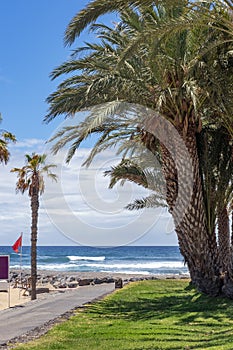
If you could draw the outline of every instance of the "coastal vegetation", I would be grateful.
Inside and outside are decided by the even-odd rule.
[[[8,131],[4,130],[0,130],[0,163],[3,164],[7,164],[9,160],[10,156],[10,154],[8,146],[9,142],[16,142],[16,140],[15,135],[14,135]],[[1,114],[0,115],[0,124],[2,120]]]
[[[141,0],[123,1],[95,0],[90,3],[72,19],[66,30],[65,41],[68,45],[74,44],[81,32],[87,27],[96,34],[97,41],[75,49],[70,60],[57,67],[51,74],[52,79],[69,75],[47,99],[50,107],[45,120],[47,122],[60,115],[71,117],[78,111],[89,111],[85,119],[78,124],[60,130],[53,138],[56,142],[53,148],[55,153],[68,144],[70,146],[67,161],[70,160],[82,142],[91,135],[96,135],[97,141],[85,163],[88,166],[96,155],[108,148],[114,148],[122,157],[122,161],[117,169],[110,170],[111,186],[118,181],[132,181],[151,190],[151,195],[147,198],[136,202],[130,208],[166,205],[173,219],[181,253],[188,267],[193,285],[200,291],[213,296],[223,295],[233,298],[232,242],[229,218],[232,212],[233,167],[232,163],[233,99],[232,79],[233,69],[233,33],[232,20],[233,6],[232,1],[157,1]],[[95,22],[100,16],[112,12],[118,12],[119,22],[111,27],[104,24]],[[159,186],[158,177],[158,163],[162,171],[164,187]],[[157,158],[155,164],[145,162],[148,152]]]
[[[45,187],[44,179],[43,174],[56,181],[57,177],[54,173],[51,172],[51,169],[57,166],[52,164],[46,165],[46,154],[38,155],[40,154],[34,154],[30,155],[26,154],[25,156],[26,160],[26,164],[21,168],[14,168],[10,171],[17,173],[18,180],[16,184],[16,192],[20,192],[23,194],[27,191],[30,198],[31,204],[31,300],[36,299],[37,268],[37,245],[38,223],[39,199],[40,195],[44,193]]]
[[[36,340],[16,347],[15,350],[28,349],[35,350],[70,349],[95,350],[99,349],[104,350],[114,349],[125,350],[134,350],[145,349],[152,350],[199,349],[223,350],[232,349],[233,336],[232,329],[232,318],[233,306],[231,300],[220,297],[214,298],[198,293],[187,281],[177,280],[156,280],[152,281],[135,282],[128,285],[100,301],[88,305],[83,309],[78,309],[70,319],[55,326],[45,335]]]

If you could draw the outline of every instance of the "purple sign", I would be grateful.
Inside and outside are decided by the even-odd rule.
[[[9,278],[9,256],[0,256],[0,281],[1,279],[8,280]]]

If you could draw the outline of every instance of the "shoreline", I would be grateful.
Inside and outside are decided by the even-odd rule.
[[[159,274],[151,274],[133,273],[111,272],[88,271],[84,272],[76,271],[59,271],[55,270],[37,269],[37,276],[49,276],[47,277],[57,276],[68,277],[75,276],[78,278],[83,279],[90,278],[88,279],[101,278],[117,278],[115,279],[121,278],[124,280],[128,280],[132,278],[156,279],[189,279],[190,277],[188,273],[178,274],[173,273]],[[23,275],[30,275],[31,272],[30,269],[24,269],[22,272]],[[19,274],[21,269],[14,269],[10,269],[10,274],[15,273]]]

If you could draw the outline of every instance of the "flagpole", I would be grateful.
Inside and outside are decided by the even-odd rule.
[[[20,283],[22,289],[22,242],[23,232],[21,232],[21,239],[20,254]],[[19,300],[20,298],[20,287],[19,289]]]

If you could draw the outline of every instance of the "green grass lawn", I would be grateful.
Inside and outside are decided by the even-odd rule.
[[[233,349],[233,301],[222,298],[211,298],[196,292],[193,288],[190,288],[187,281],[167,280],[156,280],[132,283],[117,291],[103,300],[79,310],[69,320],[54,327],[44,336],[33,342],[19,346],[15,349],[56,350],[76,349],[85,350],[143,350],[208,349],[212,350]]]

